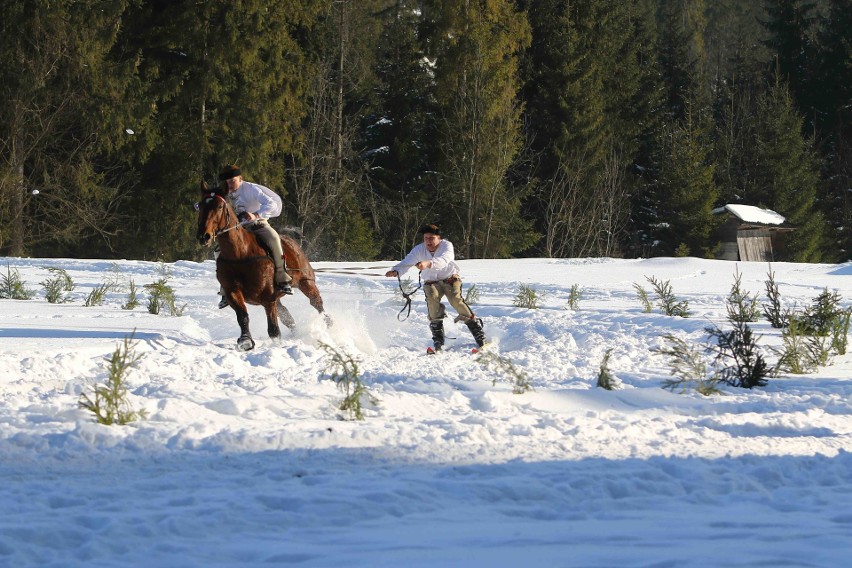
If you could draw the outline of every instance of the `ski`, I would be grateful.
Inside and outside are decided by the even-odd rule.
[[[471,354],[477,354],[487,349],[491,346],[491,342],[487,341],[481,346],[478,346],[471,349]]]
[[[446,347],[436,351],[433,347],[427,347],[426,352],[427,355],[434,355],[438,353],[442,353],[445,351],[455,351],[455,349]],[[470,348],[469,352],[471,355],[475,355],[485,350],[489,347],[489,343],[487,343],[480,347],[477,346]]]

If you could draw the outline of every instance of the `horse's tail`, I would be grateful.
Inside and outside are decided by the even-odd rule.
[[[281,233],[289,236],[300,241],[304,239],[304,234],[301,228],[297,226],[288,225],[281,228],[280,231]]]
[[[311,243],[305,236],[303,230],[297,226],[287,225],[280,229],[279,228],[279,233],[292,239],[297,242],[300,248],[304,251],[309,251],[311,248]]]

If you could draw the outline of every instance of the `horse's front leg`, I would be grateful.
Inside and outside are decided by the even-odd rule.
[[[238,339],[237,344],[240,349],[246,351],[253,349],[255,345],[250,333],[248,312],[244,300],[240,294],[228,294],[230,303],[236,314],[237,320],[241,333]]]
[[[269,338],[278,338],[281,334],[278,322],[277,300],[265,304],[264,307],[266,312],[268,332]]]

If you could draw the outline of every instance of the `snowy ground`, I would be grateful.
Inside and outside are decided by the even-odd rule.
[[[0,302],[0,566],[235,567],[263,565],[405,567],[846,566],[852,547],[852,355],[838,357],[814,375],[780,377],[753,391],[730,388],[722,395],[674,394],[659,387],[670,374],[664,357],[654,352],[667,332],[702,343],[706,325],[724,322],[724,304],[738,265],[744,288],[763,297],[768,265],[690,259],[461,261],[464,279],[481,291],[475,310],[483,317],[495,352],[513,362],[531,381],[535,391],[513,395],[510,381],[486,369],[468,351],[472,342],[466,327],[448,322],[449,350],[438,357],[424,355],[429,331],[420,292],[409,320],[397,322],[396,281],[379,277],[392,263],[317,263],[315,267],[357,274],[319,273],[319,285],[335,325],[328,331],[302,295],[286,300],[300,327],[279,340],[268,340],[262,309],[250,309],[257,349],[243,353],[234,348],[238,330],[232,310],[217,310],[213,262],[161,265],[147,262],[8,258],[0,266],[0,277],[15,269],[38,297]],[[147,418],[127,426],[98,426],[76,401],[107,378],[106,359],[133,330],[141,363],[128,376],[131,406],[147,411]],[[165,270],[185,312],[180,318],[121,309],[126,293],[111,293],[102,307],[83,307],[88,292],[110,278],[133,279],[138,286],[156,281]],[[852,265],[772,265],[784,300],[806,306],[826,287],[852,301]],[[320,340],[359,360],[362,381],[379,403],[366,405],[364,421],[340,420],[341,391],[323,373],[328,359]],[[670,282],[677,297],[688,300],[693,315],[687,319],[643,313],[632,283],[649,288],[646,275]],[[51,276],[46,267],[64,268],[77,285],[69,304],[46,303],[40,283]],[[512,306],[520,281],[544,295],[541,310],[524,310]],[[613,349],[609,366],[622,388],[608,392],[594,386],[606,350]],[[764,346],[779,346],[779,333],[762,320],[754,326]],[[584,289],[578,311],[566,310],[569,289],[576,283]]]

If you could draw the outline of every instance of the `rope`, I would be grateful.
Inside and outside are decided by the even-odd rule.
[[[370,274],[359,272],[365,270],[386,270],[390,267],[376,266],[371,266],[369,267],[352,267],[330,268],[314,268],[314,272],[321,272],[334,274],[357,275],[368,277],[384,277],[384,274]]]
[[[397,316],[398,321],[403,321],[409,317],[410,315],[412,301],[411,296],[422,287],[421,274],[422,273],[418,272],[418,286],[408,293],[407,294],[403,287],[400,275],[397,273],[398,284],[400,291],[406,302],[402,309],[400,311]],[[405,311],[406,313],[405,317],[401,318],[400,317]]]

